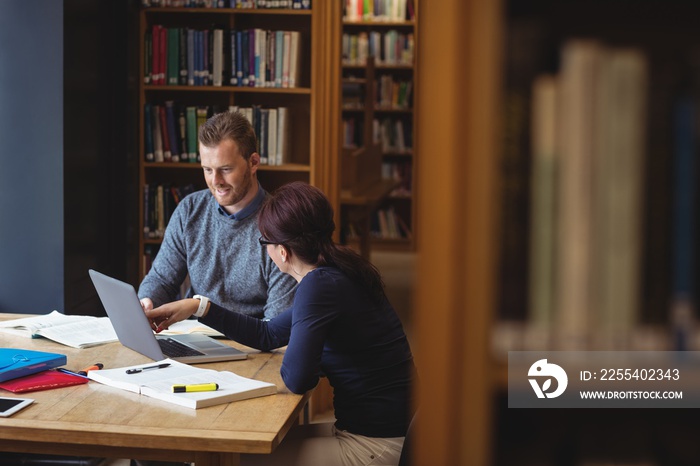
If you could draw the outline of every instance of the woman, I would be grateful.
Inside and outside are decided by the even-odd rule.
[[[187,299],[164,305],[146,313],[153,323],[163,329],[175,322],[200,314],[200,320],[240,343],[265,351],[288,345],[281,369],[282,379],[292,392],[301,394],[315,387],[321,375],[327,377],[334,390],[335,426],[303,426],[309,431],[295,434],[306,440],[285,441],[274,455],[259,460],[272,463],[283,460],[280,464],[364,465],[397,465],[411,413],[410,391],[414,370],[412,354],[400,321],[385,295],[383,283],[376,268],[350,249],[334,244],[332,234],[335,228],[332,206],[320,190],[305,183],[295,182],[279,188],[265,203],[259,214],[260,242],[280,270],[295,278],[298,283],[293,306],[271,320],[265,321],[225,310],[214,303],[206,303],[201,310],[198,299]],[[251,465],[254,458],[248,457],[242,463]]]

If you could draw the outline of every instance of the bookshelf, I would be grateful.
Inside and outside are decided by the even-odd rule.
[[[339,62],[339,51],[333,47],[337,40],[325,41],[338,33],[340,9],[325,2],[316,2],[309,8],[238,8],[150,6],[139,10],[139,56],[141,81],[138,86],[140,115],[138,125],[139,159],[139,258],[139,278],[143,278],[161,242],[162,230],[167,223],[168,211],[178,202],[173,198],[188,191],[206,188],[194,143],[187,152],[181,148],[196,140],[196,123],[191,125],[191,113],[197,118],[205,118],[215,112],[235,108],[256,109],[256,117],[265,113],[268,126],[273,108],[279,116],[286,109],[287,131],[283,157],[272,157],[258,170],[258,178],[268,193],[284,183],[299,180],[318,186],[326,193],[337,210],[338,200],[337,162],[328,157],[338,145],[337,127],[326,122],[339,120],[336,102],[339,87],[335,63]],[[268,76],[263,80],[258,67],[257,84],[244,83],[241,73],[235,76],[241,81],[231,81],[236,62],[230,53],[243,52],[231,44],[264,43],[263,37],[270,46],[257,50],[270,58],[276,51],[290,51],[289,79],[280,84],[280,75],[287,77],[287,65],[279,66],[287,59],[284,53],[277,53],[275,64],[277,81]],[[153,135],[156,127],[154,116],[165,110],[167,126],[167,108],[171,102],[175,121],[175,146],[183,153],[176,162],[171,151],[170,161],[165,156],[165,136],[161,141],[163,157],[161,161]],[[175,42],[179,53],[187,49],[189,39],[197,50],[210,50],[209,54],[192,54],[193,63],[175,53],[164,52],[162,60],[154,50],[170,50]],[[165,199],[161,225],[152,219],[152,209],[146,201],[160,195]],[[179,124],[182,119],[186,141],[179,140]],[[212,59],[207,67],[207,57],[222,56],[222,61]],[[258,129],[261,151],[263,142],[262,131]],[[255,68],[244,70],[255,76]],[[171,198],[173,188],[180,189]],[[271,152],[274,141],[266,147]],[[177,71],[169,76],[168,69]],[[183,70],[181,79],[178,70]]]
[[[416,193],[419,206],[418,270],[431,270],[416,282],[417,359],[421,374],[419,402],[425,418],[418,428],[417,463],[478,465],[643,464],[657,465],[692,464],[697,456],[697,424],[681,410],[617,409],[563,410],[509,410],[505,392],[508,383],[503,363],[494,358],[494,346],[527,349],[526,328],[528,321],[528,238],[532,221],[529,174],[534,160],[529,153],[531,133],[521,126],[530,120],[532,84],[541,73],[559,74],[563,47],[571,38],[596,39],[606,48],[642,48],[648,56],[650,83],[644,130],[646,152],[643,181],[644,217],[639,228],[644,234],[643,262],[639,267],[642,298],[636,310],[639,327],[653,325],[665,339],[653,337],[644,344],[668,344],[674,326],[670,318],[672,238],[671,169],[674,157],[672,97],[697,78],[692,59],[700,40],[690,18],[698,14],[698,6],[687,2],[463,2],[451,0],[423,3],[420,29],[421,83],[434,74],[431,70],[442,69],[440,86],[424,86],[418,96],[421,105],[455,122],[449,125],[423,112],[416,123],[420,134],[430,134],[430,141],[421,138],[417,146],[423,155],[429,149],[432,160],[420,159],[421,191]],[[494,334],[494,330],[513,323],[509,332]],[[697,105],[697,86],[692,94]]]
[[[342,106],[342,150],[351,150],[373,142],[379,145],[381,152],[381,178],[397,182],[395,188],[374,210],[372,223],[372,246],[387,250],[413,250],[415,246],[415,231],[416,205],[414,201],[417,156],[415,122],[416,108],[414,104],[417,87],[416,73],[418,62],[416,50],[417,32],[417,2],[398,0],[386,2],[357,2],[353,0],[337,0],[343,5],[342,39],[342,79],[345,90],[354,85],[352,81],[366,79],[367,57],[374,57],[374,84],[371,99],[364,99],[363,89],[357,94],[344,95]],[[386,219],[393,219],[391,228],[382,228]],[[364,108],[368,104],[374,106],[369,117]]]

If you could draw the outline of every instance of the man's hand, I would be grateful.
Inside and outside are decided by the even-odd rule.
[[[153,329],[157,333],[168,329],[170,325],[188,318],[194,314],[198,308],[200,300],[195,299],[185,299],[165,304],[155,309],[145,310],[146,315],[150,322]]]

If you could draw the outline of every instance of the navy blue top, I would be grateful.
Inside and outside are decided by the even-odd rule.
[[[401,323],[393,308],[385,298],[381,305],[373,304],[367,292],[349,279],[336,267],[320,267],[308,273],[298,285],[293,306],[267,322],[238,313],[229,312],[213,303],[207,315],[201,321],[217,329],[232,339],[251,347],[266,351],[288,345],[281,369],[281,375],[287,387],[294,393],[303,393],[315,387],[321,375],[325,375],[334,389],[334,405],[337,428],[353,433],[373,437],[405,437],[411,410],[411,385],[414,372],[413,357]]]

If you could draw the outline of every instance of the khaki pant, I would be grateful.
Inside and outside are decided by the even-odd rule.
[[[357,435],[335,429],[332,423],[321,423],[294,427],[272,455],[257,455],[247,454],[241,455],[241,466],[279,465],[302,466],[397,466],[405,437],[391,438],[376,438]]]

